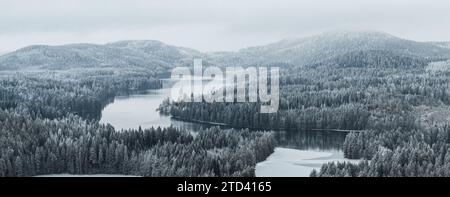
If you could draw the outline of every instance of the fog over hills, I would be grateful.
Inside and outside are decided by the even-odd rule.
[[[214,52],[206,54],[193,49],[168,45],[158,41],[146,40],[120,41],[103,45],[89,44],[72,44],[57,46],[36,45],[23,48],[0,57],[0,70],[13,70],[34,67],[45,69],[63,69],[85,67],[109,67],[120,68],[127,67],[150,68],[170,68],[180,64],[187,63],[195,57],[200,57],[213,64],[224,66],[283,63],[299,66],[324,62],[355,52],[374,51],[383,51],[406,57],[430,59],[450,59],[450,49],[448,43],[424,42],[417,42],[396,37],[386,33],[371,31],[340,31],[338,32],[329,32],[305,38],[295,38],[285,39],[272,44],[241,49],[237,52]]]
[[[296,38],[286,39],[269,45],[254,47],[243,49],[236,53],[228,53],[216,56],[217,62],[224,62],[229,61],[233,63],[247,64],[262,63],[273,63],[280,62],[298,65],[303,65],[317,63],[338,57],[354,51],[371,51],[375,50],[388,51],[400,55],[423,58],[450,58],[450,50],[433,44],[402,39],[382,32],[358,32],[342,31],[340,32],[329,32],[306,38]]]

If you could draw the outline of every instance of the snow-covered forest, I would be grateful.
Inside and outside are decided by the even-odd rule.
[[[195,135],[183,129],[173,128],[157,128],[130,130],[116,130],[110,125],[105,125],[98,122],[103,108],[117,96],[131,94],[150,89],[161,88],[160,78],[170,71],[167,67],[173,62],[182,63],[176,59],[177,53],[187,54],[185,49],[167,46],[155,41],[129,41],[110,44],[101,48],[115,48],[105,52],[89,45],[73,45],[61,47],[33,46],[0,57],[0,123],[0,176],[30,176],[52,174],[116,174],[146,176],[253,176],[256,163],[262,161],[273,152],[275,142],[270,132],[251,132],[244,130],[226,130],[215,128],[195,131]],[[148,59],[131,58],[129,62],[123,51],[115,54],[116,50],[124,50],[127,54],[140,55]],[[168,61],[158,63],[156,57],[149,58],[151,52]],[[132,45],[132,49],[125,49],[128,45]]]
[[[381,32],[333,32],[300,39],[288,39],[268,45],[243,49],[237,52],[204,53],[191,49],[172,46],[156,41],[123,41],[103,45],[77,44],[58,46],[31,46],[0,56],[0,176],[30,176],[46,174],[119,174],[145,176],[254,176],[256,163],[263,161],[274,151],[276,142],[271,132],[259,132],[254,130],[282,130],[293,133],[303,130],[328,130],[351,131],[342,145],[345,157],[349,159],[364,159],[361,163],[326,163],[320,170],[311,172],[311,176],[449,176],[450,164],[449,117],[436,111],[445,111],[450,104],[450,74],[445,63],[450,57],[450,49],[438,43],[418,42],[402,39]],[[103,108],[117,96],[131,94],[145,90],[162,88],[159,79],[167,77],[173,67],[181,65],[191,66],[193,58],[203,58],[206,65],[225,66],[277,66],[281,69],[280,88],[280,108],[277,113],[267,114],[259,113],[260,103],[201,103],[166,102],[161,106],[161,110],[175,117],[185,120],[221,123],[238,129],[225,129],[215,128],[200,130],[193,134],[182,129],[170,128],[159,128],[118,131],[110,125],[103,125],[98,122]]]
[[[285,41],[277,44],[251,49],[252,53],[261,53],[253,58],[265,57],[272,54],[286,54],[274,50],[281,50],[287,53],[297,53],[283,63],[273,64],[282,66],[280,110],[274,114],[260,114],[258,103],[187,103],[179,102],[164,106],[172,115],[186,119],[219,122],[236,127],[248,127],[256,129],[265,129],[286,130],[290,132],[319,129],[352,131],[347,137],[343,145],[344,157],[351,159],[365,159],[359,165],[352,163],[327,163],[318,171],[314,171],[310,176],[448,176],[450,159],[448,133],[449,116],[438,111],[445,111],[450,104],[449,71],[446,66],[449,53],[445,49],[433,44],[402,40],[382,33],[342,34],[335,35],[326,34],[304,40],[289,43]],[[305,63],[297,60],[298,55],[313,59]],[[249,56],[240,59],[246,64]]]

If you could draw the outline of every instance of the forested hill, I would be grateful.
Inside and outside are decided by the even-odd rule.
[[[429,42],[437,46],[445,48],[450,48],[450,42]]]
[[[353,55],[358,52],[374,54],[374,52],[387,54],[391,53],[397,56],[412,58],[432,60],[450,59],[450,49],[447,42],[419,42],[402,39],[382,32],[352,32],[342,31],[340,32],[329,32],[305,38],[293,38],[266,45],[241,49],[237,52],[219,52],[203,53],[193,49],[168,45],[158,41],[148,40],[135,40],[114,42],[103,45],[89,44],[74,44],[55,46],[38,45],[26,47],[10,53],[0,56],[0,70],[15,70],[35,68],[49,70],[63,70],[73,68],[105,68],[150,69],[155,72],[169,72],[174,66],[192,64],[192,58],[203,58],[205,62],[220,66],[245,66],[259,64],[270,64],[300,66],[326,63],[342,56]]]
[[[175,64],[181,64],[186,61],[191,61],[195,57],[201,57],[202,53],[192,49],[168,45],[158,41],[121,41],[103,45],[87,44],[74,44],[55,46],[38,45],[26,47],[10,53],[0,56],[0,70],[16,70],[34,68],[49,70],[63,70],[73,68],[103,68],[107,67],[120,68],[141,68],[167,72],[168,68],[172,68]]]
[[[332,62],[335,63],[340,67],[344,67],[375,68],[410,68],[414,67],[421,68],[425,68],[429,62],[434,61],[425,58],[416,57],[412,57],[405,55],[396,54],[395,52],[378,50],[369,50],[367,51],[354,51],[338,57]]]
[[[403,39],[381,32],[351,32],[343,31],[341,32],[329,32],[305,38],[295,38],[287,39],[271,44],[262,46],[246,48],[236,52],[230,52],[212,53],[208,54],[208,60],[217,64],[230,65],[241,65],[264,64],[281,63],[300,66],[326,62],[356,51],[384,51],[393,53],[400,56],[404,56],[429,59],[446,59],[450,58],[450,48],[443,47],[434,43],[419,42]]]

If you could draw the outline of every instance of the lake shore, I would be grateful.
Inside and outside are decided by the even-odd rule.
[[[255,172],[256,177],[309,177],[309,176],[313,169],[320,170],[321,166],[326,163],[331,162],[348,162],[357,163],[361,160],[355,160],[345,159],[342,152],[326,152],[307,150],[302,150],[286,148],[276,147],[274,153],[268,157],[265,161],[260,162],[256,165]]]

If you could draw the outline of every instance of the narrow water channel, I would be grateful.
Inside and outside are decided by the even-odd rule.
[[[320,168],[321,164],[331,161],[344,161],[343,155],[341,149],[342,144],[345,138],[346,132],[324,131],[309,131],[287,132],[279,131],[275,133],[278,145],[274,153],[265,161],[258,164],[256,170],[256,176],[308,176],[310,171],[315,168]],[[200,128],[212,127],[210,125],[190,122],[173,119],[169,116],[160,114],[157,110],[162,101],[170,96],[170,88],[173,83],[169,80],[164,80],[163,89],[155,90],[149,90],[144,93],[127,96],[120,96],[115,98],[114,102],[106,106],[102,112],[101,123],[109,123],[118,130],[125,129],[131,129],[157,127],[164,127],[173,126],[196,131]],[[292,171],[299,172],[294,174]]]

